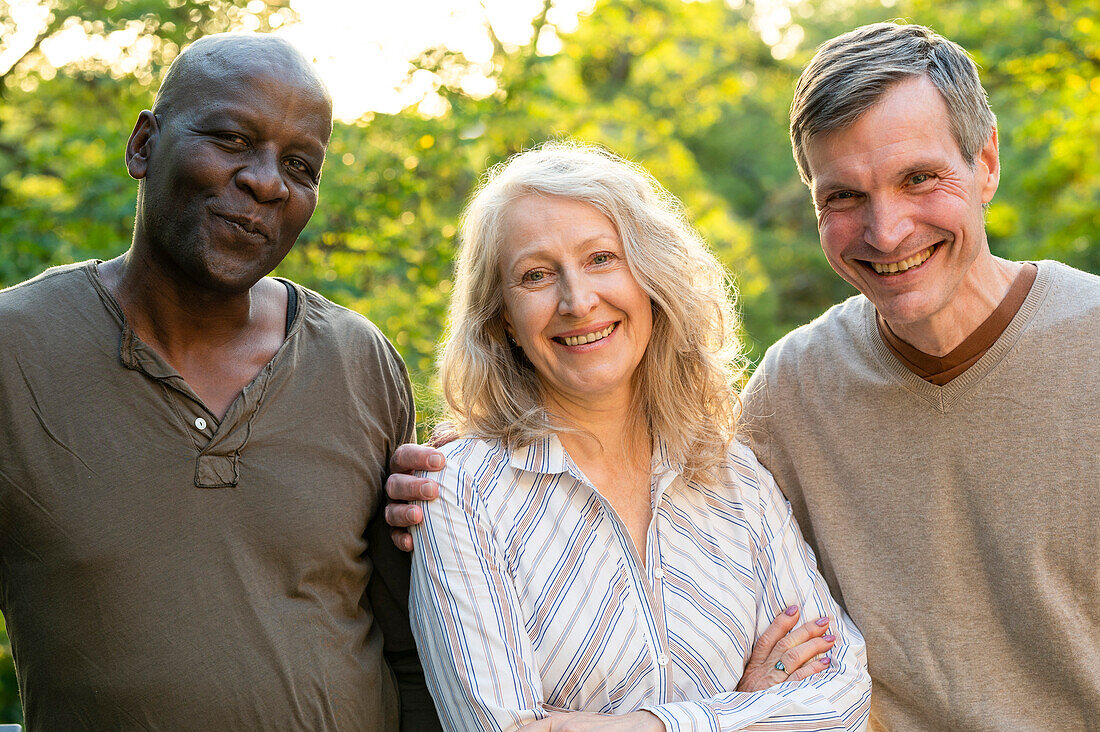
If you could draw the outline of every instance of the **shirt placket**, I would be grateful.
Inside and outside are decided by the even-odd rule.
[[[575,467],[570,465],[574,478],[584,484],[599,498],[602,508],[609,518],[623,556],[630,587],[641,613],[647,631],[650,656],[657,678],[655,693],[658,703],[662,703],[668,696],[670,674],[669,669],[670,660],[663,606],[657,599],[659,594],[654,592],[647,572],[643,573],[641,560],[625,526],[613,508],[592,484]],[[647,557],[653,556],[655,541],[654,519],[652,519],[647,532]]]
[[[124,366],[141,372],[158,383],[163,390],[167,402],[188,436],[196,452],[194,486],[201,488],[220,488],[237,486],[239,479],[239,464],[240,452],[250,435],[251,419],[244,416],[255,411],[237,400],[220,422],[206,407],[182,377],[146,345],[139,340],[130,328],[125,327],[122,336],[121,355]],[[244,397],[249,403],[255,399],[250,394],[260,393],[270,371],[269,363],[258,378],[245,389]]]
[[[659,703],[669,702],[667,691],[673,687],[671,655],[669,649],[664,585],[665,571],[663,566],[660,528],[664,518],[661,507],[668,487],[676,477],[672,472],[656,472],[651,481],[651,521],[647,531],[646,551],[647,555],[646,567],[651,611],[661,644],[661,651],[658,657],[658,666],[661,678]]]

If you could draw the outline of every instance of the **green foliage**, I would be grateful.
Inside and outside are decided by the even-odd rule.
[[[0,615],[0,723],[22,721],[22,714],[17,691],[17,684],[10,646],[3,617]]]
[[[494,53],[488,72],[498,88],[486,97],[470,96],[461,83],[472,62],[448,49],[427,50],[415,63],[416,72],[434,76],[446,111],[429,117],[413,109],[336,125],[326,164],[319,210],[279,272],[373,319],[401,350],[413,377],[424,433],[441,413],[433,363],[448,304],[459,215],[468,194],[486,168],[533,144],[561,135],[599,143],[644,164],[681,200],[722,261],[736,274],[750,354],[755,358],[780,335],[854,292],[830,270],[820,251],[812,207],[794,168],[785,129],[794,79],[819,42],[862,23],[901,17],[933,27],[974,52],[999,120],[1003,181],[989,213],[988,230],[994,252],[1012,258],[1055,258],[1092,272],[1100,268],[1100,25],[1090,0],[962,0],[947,4],[926,0],[803,0],[769,30],[762,16],[777,3],[662,0],[600,0],[553,56],[535,51],[539,37],[555,34],[548,3],[534,20],[530,44],[511,48],[492,35]],[[97,35],[128,28],[149,42],[128,52],[123,68],[92,59],[53,69],[34,45],[0,80],[0,286],[18,282],[51,265],[92,257],[109,258],[125,250],[132,230],[135,184],[126,177],[121,153],[137,112],[150,104],[157,77],[184,44],[205,33],[250,23],[262,30],[291,15],[283,2],[253,12],[230,2],[193,0],[49,0],[53,14],[42,39],[74,22]],[[0,644],[0,720],[18,710],[9,652]],[[7,3],[0,0],[0,38],[11,29]]]

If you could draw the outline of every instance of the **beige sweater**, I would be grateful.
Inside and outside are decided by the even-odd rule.
[[[847,301],[773,345],[745,391],[746,436],[784,490],[832,590],[865,635],[873,684],[871,728],[898,730],[1083,730],[1100,726],[1100,290],[1100,278],[1051,262],[1040,262],[1035,284],[1016,317],[988,353],[965,373],[941,388],[920,380],[891,355],[876,330],[873,305],[861,295]]]

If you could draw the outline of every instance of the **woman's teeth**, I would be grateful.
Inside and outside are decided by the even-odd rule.
[[[875,262],[870,263],[873,269],[879,274],[898,274],[924,263],[931,256],[935,249],[934,245],[903,261],[884,264]]]
[[[618,323],[613,323],[602,330],[593,332],[584,335],[564,337],[558,338],[558,340],[568,346],[576,346],[594,342],[607,337],[616,327]]]

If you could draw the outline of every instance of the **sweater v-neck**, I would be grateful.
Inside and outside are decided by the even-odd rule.
[[[909,391],[938,411],[947,412],[993,369],[1012,349],[1048,293],[1054,274],[1052,262],[1036,262],[1037,271],[1034,282],[1023,303],[1002,333],[981,358],[960,375],[941,386],[926,381],[899,360],[884,340],[879,330],[876,310],[869,300],[865,302],[864,333],[866,339],[880,364]]]
[[[1011,284],[1007,293],[993,311],[977,328],[949,353],[937,357],[917,349],[896,335],[879,312],[876,317],[880,334],[895,356],[923,379],[942,386],[963,373],[979,360],[998,339],[1022,305],[1033,285],[1037,272],[1037,266],[1026,262]]]

